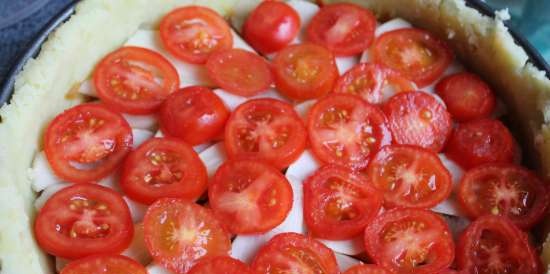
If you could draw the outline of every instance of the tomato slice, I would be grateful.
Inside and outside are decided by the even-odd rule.
[[[346,270],[343,274],[392,274],[391,272],[383,268],[383,267],[371,264],[367,264],[363,265],[364,264],[361,264],[354,266]]]
[[[344,167],[328,165],[321,168],[314,173],[303,185],[304,205],[304,219],[308,227],[308,231],[317,237],[334,240],[350,239],[362,233],[364,229],[374,218],[379,212],[382,206],[383,198],[382,194],[375,189],[362,175],[356,174]]]
[[[200,197],[207,189],[207,178],[206,168],[192,147],[185,143],[172,138],[152,138],[147,141],[138,147],[135,151],[131,152],[125,161],[122,170],[120,180],[120,185],[125,194],[134,200],[146,204],[151,204],[161,198],[179,198],[194,201]]]
[[[206,87],[194,86],[184,88],[172,94],[165,102],[161,108],[159,115],[160,126],[164,135],[171,136],[181,139],[191,145],[199,145],[210,141],[214,139],[222,133],[226,122],[230,114],[223,102],[216,94]]]
[[[137,262],[127,257],[119,255],[100,255],[85,258],[71,262],[62,269],[61,274],[147,274],[147,270]]]
[[[395,143],[402,144],[416,145],[425,148],[438,152],[442,150],[452,130],[452,120],[444,105],[439,102],[432,96],[423,92],[404,92],[396,95],[389,100],[385,105],[383,109],[387,116],[390,129]]]
[[[472,168],[487,163],[509,163],[513,162],[515,154],[515,142],[513,137],[507,127],[498,120],[490,119],[482,119],[460,124],[453,132],[446,148],[446,155],[450,158],[466,168]]]
[[[301,119],[290,104],[274,99],[254,99],[241,104],[231,115],[226,125],[225,132],[225,146],[227,153],[230,158],[240,157],[266,160],[278,168],[282,168],[286,167],[296,160],[303,151],[306,144],[306,130]]]
[[[97,66],[93,75],[93,81],[99,97],[105,104],[118,111],[134,114],[149,114],[155,112],[166,98],[179,87],[179,77],[177,72],[173,65],[161,55],[154,51],[148,49],[137,47],[122,47],[103,58]]]
[[[272,274],[279,273],[312,273],[335,274],[339,273],[335,256],[332,250],[312,238],[296,233],[289,232],[279,234],[274,237],[260,249],[253,261],[252,268],[256,273],[268,273]]]
[[[206,68],[208,72],[208,76],[223,89],[231,93],[242,96],[249,97],[257,94],[268,89],[273,82],[272,72],[269,63],[262,57],[254,53],[241,49],[231,49],[212,53],[206,64]]]
[[[160,35],[162,43],[167,50],[176,57],[186,62],[198,64],[204,64],[212,53],[218,51],[232,48],[233,44],[233,39],[230,28],[226,21],[216,12],[208,8],[200,6],[186,6],[172,11],[163,18],[160,24]]]
[[[158,200],[148,208],[144,218],[144,235],[147,248],[154,260],[171,271],[180,274],[185,274],[201,259],[205,259],[218,256],[228,255],[231,247],[230,236],[221,226],[210,210],[196,204],[182,200],[166,198]]]
[[[335,94],[319,100],[310,110],[308,116],[308,129],[310,144],[316,157],[323,162],[328,163],[342,165],[355,169],[363,169],[368,163],[373,154],[377,152],[382,146],[391,143],[391,135],[386,123],[384,113],[375,106],[369,104],[355,96],[346,94]]]
[[[276,87],[284,95],[292,99],[301,101],[320,97],[326,94],[332,90],[334,84],[338,77],[338,72],[333,54],[328,50],[321,46],[305,43],[307,44],[292,45],[285,48],[278,52],[273,61],[273,73]]]
[[[289,183],[279,170],[265,163],[255,160],[231,160],[219,167],[208,189],[209,202],[215,214],[222,222],[228,230],[234,234],[245,234],[266,232],[283,222],[291,208],[293,198],[292,189]]]
[[[527,235],[514,226],[510,221],[503,217],[497,216],[485,215],[472,222],[461,235],[457,244],[457,264],[459,268],[468,273],[472,273],[489,274],[493,273],[522,274],[535,274],[542,273],[539,260],[533,247],[529,245]]]
[[[415,83],[403,77],[397,72],[378,64],[370,63],[360,63],[349,70],[339,78],[334,87],[334,92],[339,93],[347,93],[359,96],[371,104],[381,104],[394,95],[401,92],[408,91],[413,91],[417,89]]]
[[[45,153],[49,163],[56,175],[65,181],[77,183],[84,183],[98,181],[113,172],[131,149],[132,143],[132,132],[126,120],[118,113],[111,111],[101,104],[89,103],[79,105],[68,110],[57,116],[49,125],[45,133],[44,146]]]
[[[374,39],[374,33],[376,25],[376,18],[370,11],[357,5],[346,3],[324,5],[317,14],[312,19],[310,23],[307,27],[307,36],[309,41],[326,47],[339,56],[349,56],[359,54],[368,48],[372,43]]]
[[[386,211],[377,217],[365,230],[365,245],[368,255],[379,265],[397,273],[433,274],[449,267],[454,258],[454,245],[452,236],[446,223],[440,216],[428,210],[407,208],[409,209],[394,209]]]
[[[59,191],[48,200],[36,217],[34,229],[36,238],[41,248],[52,255],[69,259],[76,259],[91,255],[119,253],[129,246],[133,236],[133,225],[129,209],[126,203],[118,193],[108,188],[92,184],[77,184]]]
[[[249,266],[240,261],[227,256],[221,256],[210,259],[201,260],[192,268],[190,270],[187,274],[218,274],[222,269],[224,274],[253,274],[253,273]]]
[[[496,102],[495,96],[489,86],[475,74],[463,72],[451,75],[444,78],[436,85],[435,89],[438,95],[442,98],[453,118],[458,121],[463,122],[488,117],[494,110]]]
[[[458,199],[468,216],[473,219],[488,214],[503,216],[507,217],[519,227],[524,229],[528,229],[538,222],[544,215],[548,206],[549,199],[545,184],[534,174],[525,168],[511,164],[488,164],[469,170],[462,179],[458,191]]]
[[[273,53],[282,49],[296,38],[300,29],[300,18],[297,12],[287,4],[283,2],[273,1],[263,1],[249,15],[243,27],[243,35],[246,41],[256,50],[263,54]]]
[[[405,28],[387,32],[377,38],[372,47],[371,52],[373,60],[399,72],[404,76],[414,81],[420,88],[428,85],[440,77],[453,60],[453,55],[447,44],[440,40],[430,33],[423,30],[412,28]]]

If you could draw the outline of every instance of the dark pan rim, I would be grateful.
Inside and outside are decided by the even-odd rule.
[[[29,45],[27,49],[18,57],[7,74],[5,79],[0,85],[0,106],[8,102],[13,94],[16,77],[21,71],[28,60],[35,57],[39,54],[42,45],[50,33],[51,33],[74,13],[76,4],[80,0],[76,0],[68,5],[43,28],[39,32]],[[529,41],[507,22],[505,22],[506,27],[508,28],[515,42],[524,49],[528,56],[530,62],[540,70],[545,71],[547,77],[550,77],[550,67],[543,57]],[[485,3],[480,0],[466,0],[467,5],[477,10],[482,14],[492,18],[494,17],[495,10],[490,7]]]

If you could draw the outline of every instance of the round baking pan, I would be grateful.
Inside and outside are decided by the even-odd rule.
[[[75,1],[67,6],[44,27],[29,45],[27,50],[20,56],[12,66],[5,78],[4,82],[0,84],[0,105],[2,105],[10,100],[14,87],[16,77],[28,60],[35,57],[39,54],[42,43],[47,39],[48,35],[69,18],[74,12],[77,1]],[[545,71],[547,76],[550,76],[550,67],[539,52],[535,49],[525,37],[518,32],[509,24],[505,23],[515,40],[516,44],[520,45],[525,50],[529,57],[531,62],[539,69]],[[481,13],[487,16],[493,17],[495,11],[486,4],[480,0],[466,0],[468,6],[476,9]]]

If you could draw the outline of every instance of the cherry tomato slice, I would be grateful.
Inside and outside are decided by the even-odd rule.
[[[528,242],[527,235],[514,226],[510,221],[503,217],[497,216],[486,215],[471,223],[462,234],[459,239],[457,245],[457,266],[466,273],[490,274],[495,273],[520,274],[537,274],[542,273],[539,260],[534,249]]]
[[[222,222],[229,231],[235,234],[261,233],[270,230],[283,222],[291,208],[293,198],[292,189],[289,183],[279,170],[265,163],[255,160],[230,160],[218,168],[208,190],[209,203],[215,214]]]
[[[456,128],[450,138],[446,148],[446,155],[450,158],[466,168],[472,168],[487,163],[509,163],[513,162],[515,154],[515,144],[514,139],[507,127],[498,120],[488,119],[482,119],[461,124]]]
[[[292,99],[301,101],[320,97],[326,94],[332,90],[334,84],[338,77],[338,72],[333,54],[326,49],[320,46],[306,43],[306,44],[293,45],[289,46],[278,52],[273,61],[273,73],[276,87],[284,95]]]
[[[357,5],[340,3],[323,6],[317,14],[312,19],[310,23],[307,27],[307,36],[309,41],[324,46],[332,51],[338,56],[349,56],[359,54],[368,48],[372,43],[374,39],[374,32],[376,25],[376,18],[370,11]]]
[[[332,250],[312,238],[296,233],[289,232],[279,234],[274,237],[260,249],[253,261],[252,268],[256,273],[312,273],[335,274],[339,273],[335,256]]]
[[[144,218],[144,235],[147,248],[149,252],[155,261],[170,270],[178,274],[185,274],[196,264],[198,260],[219,256],[228,255],[231,247],[230,236],[222,227],[210,210],[196,204],[182,200],[166,198],[158,200],[148,208]]]
[[[179,198],[194,201],[200,197],[207,189],[207,175],[205,166],[192,147],[181,141],[171,138],[152,138],[141,145],[134,151],[130,153],[124,163],[121,174],[120,181],[120,185],[125,194],[134,200],[146,204],[151,204],[161,198]]]
[[[377,152],[382,146],[391,143],[391,135],[387,126],[384,113],[375,106],[369,104],[355,96],[347,94],[335,94],[319,100],[310,110],[308,116],[308,129],[310,144],[316,157],[322,161],[328,163],[342,165],[355,169],[361,169],[365,168],[373,154]]]
[[[97,256],[88,257],[78,260],[70,262],[67,266],[65,266],[61,272],[61,274],[147,274],[147,270],[137,262],[127,257],[119,255],[95,255]]]
[[[301,119],[290,104],[274,99],[254,99],[241,104],[231,115],[226,125],[225,132],[225,146],[228,156],[231,158],[241,157],[246,158],[261,159],[269,162],[278,168],[282,168],[286,167],[296,160],[303,151],[306,144],[306,131]]]
[[[269,63],[262,57],[254,53],[241,49],[230,49],[212,53],[206,64],[206,68],[208,72],[208,76],[217,84],[222,88],[227,91],[234,94],[246,97],[250,97],[268,89],[273,82],[272,72]]]
[[[452,177],[439,158],[438,155],[428,150],[418,147],[406,145],[393,145],[384,147],[374,156],[366,170],[367,177],[372,184],[378,189],[384,193],[385,205],[387,207],[431,208],[448,198],[452,190]]]
[[[222,256],[209,259],[200,260],[193,268],[191,268],[188,274],[218,274],[222,269],[224,274],[254,274],[249,266],[238,260],[225,256]]]
[[[50,165],[57,176],[65,181],[77,183],[84,183],[97,181],[105,177],[114,171],[130,150],[132,145],[132,132],[126,120],[118,113],[111,111],[101,104],[90,103],[79,105],[68,110],[57,116],[49,125],[46,131],[44,141],[44,151]]]
[[[489,86],[475,74],[463,72],[451,75],[444,78],[436,85],[435,89],[438,95],[442,98],[453,118],[458,121],[463,122],[488,117],[494,110],[496,102],[495,96]]]
[[[93,81],[99,98],[106,104],[117,111],[135,114],[149,114],[155,112],[170,93],[174,92],[179,87],[179,77],[177,72],[173,65],[161,55],[154,51],[148,49],[137,47],[122,47],[103,58],[97,66],[93,75]]]
[[[354,266],[346,270],[343,274],[392,274],[391,272],[383,268],[383,267],[371,264],[367,264],[363,265],[364,264],[361,264]]]
[[[396,95],[389,100],[385,105],[383,109],[388,119],[388,123],[395,143],[402,144],[416,145],[425,148],[438,152],[442,150],[452,130],[452,120],[444,105],[432,96],[423,92],[404,92]]]
[[[397,273],[433,274],[449,267],[454,258],[454,243],[448,227],[444,220],[436,214],[427,210],[407,208],[409,209],[394,209],[386,211],[377,217],[365,230],[365,244],[366,250],[370,257],[379,265]]]
[[[488,164],[469,170],[462,179],[458,191],[458,200],[469,217],[474,219],[487,214],[503,216],[507,217],[519,227],[527,230],[540,220],[544,215],[548,206],[549,199],[545,184],[534,174],[525,168],[511,164]]]
[[[175,10],[166,15],[162,20],[160,24],[160,35],[162,43],[167,50],[176,57],[186,62],[198,64],[204,64],[212,53],[218,51],[232,48],[233,44],[233,39],[230,28],[226,21],[217,13],[209,8],[198,6],[186,6]]]
[[[374,61],[400,72],[404,76],[412,80],[421,88],[426,86],[433,82],[440,77],[453,60],[452,52],[446,44],[428,32],[423,30],[411,28],[405,28],[392,31],[385,33],[376,39],[372,47],[371,53]]]
[[[401,92],[408,91],[413,91],[417,89],[415,83],[403,77],[397,72],[378,64],[370,63],[360,63],[349,70],[339,78],[334,87],[334,92],[339,93],[347,93],[359,96],[371,104],[381,104],[394,95]]]
[[[206,87],[193,86],[184,88],[172,94],[165,102],[161,108],[159,115],[160,126],[164,135],[171,136],[181,139],[191,145],[199,145],[210,141],[218,137],[223,131],[226,122],[230,114],[223,102],[216,94]]]
[[[304,219],[308,227],[308,231],[317,237],[334,240],[350,239],[362,233],[364,229],[380,211],[383,200],[382,194],[375,189],[362,175],[352,173],[352,171],[343,167],[335,166],[324,166],[318,170],[310,177],[306,181],[303,186],[304,204]]]
[[[119,253],[129,246],[133,236],[133,225],[129,209],[126,203],[118,193],[108,188],[92,184],[77,184],[59,191],[48,200],[36,218],[34,228],[36,239],[43,250],[55,256],[70,259],[76,259],[91,255]]]
[[[273,1],[263,1],[249,15],[243,27],[243,35],[245,40],[256,50],[263,54],[273,53],[282,49],[296,38],[300,29],[300,18],[296,11],[287,4],[283,2]]]

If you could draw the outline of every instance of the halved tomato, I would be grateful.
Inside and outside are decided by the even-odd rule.
[[[61,274],[147,274],[147,270],[137,262],[127,257],[119,255],[95,255],[97,256],[87,257],[79,260],[73,261],[68,264],[62,269]]]
[[[206,68],[208,72],[208,76],[217,84],[222,88],[227,91],[234,94],[246,97],[250,97],[268,89],[273,82],[273,79],[270,64],[262,57],[254,53],[241,49],[230,49],[212,53],[206,64]]]
[[[50,198],[39,212],[34,225],[35,236],[38,243],[43,250],[55,256],[70,259],[76,259],[91,255],[119,253],[128,247],[133,237],[133,225],[129,209],[126,203],[118,193],[108,188],[92,184],[77,184],[59,191]]]
[[[368,255],[379,265],[397,273],[433,274],[448,268],[454,260],[454,245],[452,236],[447,225],[443,219],[435,213],[427,210],[408,208],[410,209],[394,209],[386,211],[377,217],[365,230],[365,245]]]
[[[383,109],[388,119],[388,123],[395,143],[402,144],[416,145],[425,148],[438,152],[442,150],[452,130],[452,120],[444,105],[437,100],[433,96],[423,92],[404,92],[396,95],[389,100],[385,105]]]
[[[541,273],[540,261],[533,247],[529,244],[527,235],[521,231],[505,217],[486,215],[472,222],[461,235],[457,244],[457,261],[458,268],[467,273],[476,273],[485,274],[496,273],[519,274],[537,274]]]
[[[452,177],[439,158],[434,152],[418,147],[407,145],[393,145],[383,147],[373,158],[366,170],[368,180],[378,189],[384,193],[385,205],[387,207],[431,208],[448,198],[452,190]]]
[[[90,103],[81,104],[70,109],[57,116],[49,125],[46,131],[44,141],[44,151],[50,165],[57,176],[65,181],[79,183],[95,182],[105,177],[114,171],[130,150],[132,145],[132,132],[126,120],[119,114],[108,109],[101,104]]]
[[[355,266],[354,266],[346,270],[343,274],[392,274],[391,272],[383,268],[383,267],[371,264],[360,264]]]
[[[284,2],[274,1],[263,1],[249,15],[243,27],[243,36],[248,43],[256,50],[263,54],[268,54],[280,50],[294,40],[300,29],[300,18],[298,14],[294,9]]]
[[[256,273],[312,273],[335,274],[339,273],[335,256],[332,250],[312,238],[296,233],[289,232],[279,234],[274,237],[260,249],[253,261],[252,268]]]
[[[278,52],[273,61],[273,69],[275,84],[278,90],[286,96],[292,99],[300,101],[321,97],[331,91],[338,76],[338,72],[333,54],[328,50],[322,46],[305,43],[307,44],[291,45]]]
[[[357,5],[346,3],[324,5],[316,15],[312,19],[310,23],[307,27],[307,36],[309,41],[324,46],[339,56],[349,56],[359,54],[368,48],[374,39],[374,33],[376,26],[376,18],[370,11]]]
[[[363,232],[365,228],[379,212],[382,206],[383,198],[382,193],[378,192],[362,175],[356,174],[349,170],[343,167],[331,165],[322,167],[306,180],[303,186],[304,204],[303,202],[304,218],[308,228],[308,231],[317,237],[334,240],[340,240],[353,238]]]
[[[134,151],[130,153],[124,163],[120,178],[120,186],[126,195],[136,201],[146,204],[151,204],[161,198],[179,198],[194,201],[200,197],[207,189],[207,176],[206,169],[201,160],[191,146],[181,141],[171,138],[151,138],[141,145]]]
[[[475,74],[463,72],[448,76],[443,79],[436,85],[435,89],[438,95],[442,98],[453,118],[458,121],[463,122],[488,117],[495,108],[496,100],[495,96],[489,86]]]
[[[207,60],[211,53],[218,51],[232,48],[233,44],[233,39],[230,27],[224,19],[216,12],[208,8],[200,6],[186,6],[172,11],[163,18],[160,24],[160,35],[162,43],[167,50],[176,57],[184,61],[197,64],[204,64]]]
[[[161,55],[154,51],[148,49],[137,47],[122,47],[103,58],[95,69],[93,76],[93,81],[99,97],[104,103],[119,111],[134,114],[149,114],[155,112],[166,98],[179,87],[179,77],[177,72],[173,65]]]
[[[245,234],[266,232],[283,222],[291,208],[293,199],[292,189],[289,183],[279,170],[267,164],[257,160],[230,160],[218,168],[208,188],[209,203],[215,214],[229,231],[235,234]]]
[[[376,39],[372,47],[371,52],[373,60],[399,72],[404,76],[412,80],[421,88],[426,86],[433,82],[440,77],[453,60],[452,52],[446,44],[427,31],[413,28],[405,28],[387,32]]]
[[[210,210],[191,202],[182,200],[165,198],[158,200],[148,208],[144,218],[144,236],[146,245],[149,252],[155,261],[170,270],[178,274],[185,274],[201,259],[210,258],[220,256],[227,256],[231,248],[230,235],[222,227]]]
[[[342,165],[355,169],[363,169],[368,163],[373,154],[377,152],[381,147],[391,142],[391,135],[386,123],[384,113],[375,106],[367,103],[358,97],[347,94],[335,94],[319,100],[309,111],[307,124],[310,142],[311,146],[316,157],[320,160],[326,163]]]
[[[160,128],[165,135],[179,138],[191,145],[197,145],[205,143],[214,139],[222,133],[226,122],[230,114],[228,110],[221,99],[213,92],[209,88],[197,86],[193,86],[184,88],[174,93],[166,100],[161,108],[159,115]]]
[[[339,93],[347,93],[359,96],[371,104],[379,104],[386,101],[395,94],[406,91],[412,91],[416,90],[416,85],[411,81],[403,77],[397,72],[378,64],[370,63],[360,63],[349,70],[339,78],[334,87],[334,92]]]
[[[488,164],[469,170],[462,178],[458,191],[458,200],[469,217],[475,219],[481,216],[489,214],[503,216],[507,217],[519,227],[524,229],[528,229],[538,222],[542,218],[546,212],[548,207],[549,197],[545,184],[533,173],[523,167],[510,164]]]
[[[188,274],[218,274],[221,270],[225,274],[253,274],[253,273],[249,266],[240,261],[227,256],[220,256],[213,258],[200,260],[194,267],[189,270]]]
[[[481,119],[461,124],[455,129],[450,138],[445,151],[447,156],[461,165],[466,168],[472,168],[487,163],[512,163],[516,152],[514,139],[507,127],[498,120],[490,119]]]
[[[265,160],[278,168],[282,168],[286,167],[299,157],[306,145],[306,130],[301,119],[290,104],[274,99],[254,99],[241,104],[231,115],[226,125],[225,132],[225,146],[227,153],[230,158],[234,158],[239,157]]]

